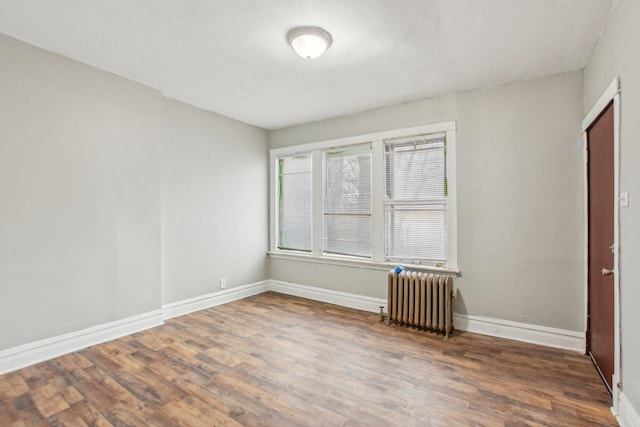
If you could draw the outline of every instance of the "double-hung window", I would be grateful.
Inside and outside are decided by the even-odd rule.
[[[312,209],[312,182],[311,155],[298,155],[296,156],[282,157],[278,159],[278,228],[277,249],[282,250],[293,250],[310,252],[312,248],[312,225],[311,221]]]
[[[421,268],[441,268],[457,271],[456,239],[455,122],[444,123],[270,150],[271,168],[271,256],[296,257],[300,256],[320,262],[343,264],[351,263],[372,268],[385,268],[399,262]]]
[[[385,174],[386,182],[385,195],[385,238],[386,258],[392,260],[409,260],[445,263],[447,258],[447,186],[445,154],[446,134],[440,133],[385,141]]]
[[[363,147],[349,147],[344,149],[325,151],[324,161],[325,171],[324,177],[323,212],[323,252],[330,254],[349,255],[370,258],[372,252],[371,248],[372,222],[372,159],[371,148],[368,144]]]

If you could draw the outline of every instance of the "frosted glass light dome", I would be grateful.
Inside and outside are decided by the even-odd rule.
[[[316,27],[297,27],[288,32],[287,37],[289,43],[299,56],[305,59],[313,59],[318,57],[323,54],[326,49],[331,45],[332,41],[330,34],[322,28]]]

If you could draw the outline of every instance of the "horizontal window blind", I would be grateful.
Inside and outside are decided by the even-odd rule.
[[[323,251],[328,253],[366,257],[371,257],[372,211],[371,191],[372,181],[372,156],[370,146],[325,153],[325,192],[323,200]]]
[[[311,251],[312,245],[312,163],[310,155],[297,156],[278,158],[278,212],[279,230],[277,243],[278,249],[282,249],[306,251]]]
[[[447,253],[447,209],[446,154],[446,133],[440,133],[385,141],[385,250],[387,259],[398,260],[445,262]]]

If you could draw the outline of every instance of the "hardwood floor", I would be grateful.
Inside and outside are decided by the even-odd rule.
[[[589,360],[581,354],[456,331],[448,341],[441,336],[376,322],[378,315],[274,293],[267,293],[169,320],[165,325],[0,376],[0,426],[98,426],[163,425],[370,426],[552,426],[617,425],[609,410],[609,396]]]

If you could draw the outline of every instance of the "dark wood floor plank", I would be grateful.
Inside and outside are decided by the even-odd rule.
[[[168,320],[164,325],[0,376],[0,426],[128,426],[133,425],[188,426],[376,426],[380,425],[437,426],[616,426],[609,410],[610,398],[587,357],[571,352],[457,331],[447,340],[436,334],[379,323],[375,314],[274,293],[267,293]]]

